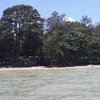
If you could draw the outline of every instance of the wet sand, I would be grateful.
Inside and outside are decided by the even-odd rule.
[[[57,67],[53,67],[49,68],[44,66],[40,66],[28,67],[24,68],[26,67],[17,68],[19,67],[15,68],[10,67],[8,68],[1,67],[0,70],[1,71],[30,71],[35,70],[33,71],[38,70],[49,70],[54,69],[52,70],[57,69],[89,69],[93,68],[91,69],[96,68],[100,68],[100,65],[89,65],[85,66],[80,66],[66,67],[59,67],[61,68]]]

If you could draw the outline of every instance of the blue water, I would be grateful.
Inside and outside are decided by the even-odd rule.
[[[90,68],[92,69],[59,69],[61,70],[55,69],[33,71],[5,71],[1,72],[0,70],[0,100],[100,100],[100,69]]]

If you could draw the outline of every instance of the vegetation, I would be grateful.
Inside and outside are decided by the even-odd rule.
[[[64,20],[65,16],[65,14],[59,15],[59,13],[55,11],[52,13],[50,17],[45,20],[41,17],[37,10],[30,6],[26,5],[15,5],[17,6],[10,7],[5,10],[4,11],[2,16],[0,20],[0,65],[25,66],[30,65],[28,66],[34,65],[63,66],[75,65],[90,64],[100,64],[100,24],[96,25],[92,25],[92,19],[87,16],[82,16],[82,18],[80,22],[76,21],[74,22],[66,21]]]

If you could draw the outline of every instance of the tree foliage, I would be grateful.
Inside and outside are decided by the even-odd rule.
[[[49,65],[51,62],[51,66],[53,63],[54,65],[56,64],[60,66],[73,65],[79,64],[84,64],[95,63],[96,61],[99,62],[99,50],[100,42],[99,38],[97,41],[97,37],[94,34],[98,32],[99,34],[99,26],[95,27],[93,27],[91,18],[88,18],[88,16],[83,16],[81,22],[68,22],[63,20],[65,16],[64,14],[60,15],[56,12],[53,12],[53,14],[47,20],[49,28],[47,34],[45,34],[43,49],[46,55],[46,56],[44,57],[49,58]],[[63,17],[62,19],[62,15],[64,15]]]
[[[43,20],[40,16],[40,15],[36,9],[33,9],[33,7],[26,5],[19,5],[11,7],[10,7],[5,10],[4,9],[3,16],[1,18],[1,25],[2,23],[1,28],[4,28],[2,29],[1,29],[1,33],[5,34],[4,40],[5,39],[6,39],[7,45],[10,49],[11,50],[6,49],[9,55],[12,50],[12,56],[9,58],[15,58],[12,60],[16,60],[15,61],[20,58],[18,57],[24,56],[28,57],[29,56],[39,56],[35,53],[39,50],[37,49],[41,49],[41,41],[43,34]],[[12,45],[12,47],[11,47],[8,45]],[[7,57],[9,56],[7,55],[6,55]],[[11,44],[10,43],[11,41]]]
[[[18,62],[19,64],[22,59],[19,58],[33,58],[34,61],[38,62],[39,65],[47,65],[66,66],[71,65],[92,64],[100,64],[100,24],[96,25],[92,25],[92,19],[87,16],[83,16],[79,23],[78,21],[72,22],[64,20],[66,16],[65,14],[61,14],[61,16],[58,12],[54,11],[51,15],[51,16],[46,19],[44,24],[44,19],[41,18],[40,15],[37,10],[30,6],[26,5],[15,5],[17,6],[10,7],[5,10],[4,11],[2,16],[0,20],[0,64],[12,64]]]

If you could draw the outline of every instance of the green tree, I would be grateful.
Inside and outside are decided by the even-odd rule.
[[[90,18],[87,16],[82,16],[82,19],[80,20],[83,25],[87,26],[91,26],[92,24],[92,18]]]
[[[10,32],[9,28],[6,28],[2,22],[0,23],[0,57],[1,59],[0,59],[0,62],[5,62],[6,63],[6,62],[9,62],[9,61],[12,62],[14,58],[14,54],[15,54],[15,47],[14,44],[15,44],[15,41],[12,34],[9,34]],[[7,59],[10,58],[10,59]],[[7,61],[5,62],[5,61]]]
[[[62,24],[63,24],[65,16],[65,14],[60,15],[58,12],[54,11],[51,15],[46,21],[47,21],[47,26],[46,27],[49,33],[53,33],[51,32],[55,29],[58,30],[61,23]]]
[[[83,58],[88,58],[89,54],[88,53],[89,40],[88,42],[90,36],[93,37],[89,34],[93,32],[91,27],[84,24],[88,23],[82,24],[84,23],[76,22],[66,22],[64,19],[63,21],[64,17],[63,15],[63,19],[59,14],[60,13],[54,12],[47,20],[48,26],[51,26],[47,29],[49,30],[45,36],[43,43],[44,43],[44,50],[46,57],[50,59],[51,64],[55,64],[56,63],[58,65],[67,65],[78,64],[81,60]]]
[[[7,27],[7,28],[9,32],[5,33],[8,34],[13,37],[13,38],[15,42],[16,51],[15,53],[17,54],[13,54],[17,60],[19,57],[20,56],[26,56],[28,55],[22,52],[24,52],[23,47],[28,49],[27,50],[28,54],[34,56],[35,56],[35,52],[39,49],[40,46],[36,46],[38,47],[36,49],[35,46],[30,47],[26,45],[32,44],[30,45],[39,45],[41,44],[37,44],[41,42],[36,42],[34,41],[34,43],[31,41],[30,42],[30,38],[32,41],[32,39],[34,40],[34,37],[35,39],[36,41],[40,41],[41,37],[42,39],[43,33],[43,20],[40,16],[40,15],[37,10],[30,6],[26,5],[18,5],[16,6],[10,7],[5,10],[4,9],[3,15],[1,19],[1,20],[3,24],[3,26]],[[39,37],[37,38],[36,38],[33,36]],[[29,33],[29,37],[28,35]],[[34,55],[33,54],[34,51]],[[29,42],[31,43],[28,43]]]

